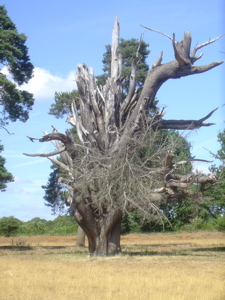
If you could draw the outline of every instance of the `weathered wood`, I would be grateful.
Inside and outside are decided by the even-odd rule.
[[[122,59],[121,54],[119,48],[120,30],[120,26],[118,22],[118,17],[116,16],[115,18],[112,36],[112,46],[111,51],[112,55],[111,62],[111,78],[115,78],[117,80],[121,77],[122,69]]]
[[[201,127],[210,126],[214,125],[216,123],[202,123],[211,116],[218,108],[216,108],[207,115],[199,120],[169,120],[159,119],[154,123],[154,127],[157,127],[163,129],[168,129],[187,130],[187,129],[190,130],[197,129]]]
[[[175,34],[171,37],[161,32],[145,27],[170,39],[174,52],[175,60],[162,64],[163,51],[159,56],[151,68],[141,90],[136,90],[136,75],[139,59],[138,49],[132,63],[128,93],[124,100],[122,88],[122,59],[119,47],[120,29],[117,17],[115,17],[112,39],[111,75],[103,86],[97,86],[93,69],[88,67],[84,64],[79,64],[75,79],[79,95],[79,110],[74,100],[71,109],[72,113],[68,117],[68,121],[76,130],[79,141],[75,142],[71,133],[61,134],[54,129],[52,134],[47,134],[40,139],[28,137],[32,142],[36,140],[43,142],[51,141],[57,149],[56,154],[60,154],[60,161],[47,154],[37,154],[33,156],[45,156],[65,171],[66,175],[60,177],[61,182],[67,184],[70,192],[68,198],[73,216],[88,237],[89,251],[91,255],[113,255],[120,252],[120,231],[123,212],[137,210],[142,213],[143,217],[153,213],[162,217],[159,207],[160,203],[171,203],[175,201],[179,201],[189,193],[187,188],[190,184],[197,183],[201,186],[202,193],[206,184],[216,182],[216,177],[212,175],[193,174],[181,175],[175,173],[178,167],[197,160],[193,159],[173,163],[174,155],[172,151],[168,152],[166,145],[158,140],[158,133],[160,129],[186,129],[191,130],[205,126],[211,126],[213,123],[204,123],[213,113],[215,109],[206,116],[198,120],[164,120],[165,111],[155,112],[153,104],[159,89],[167,80],[179,78],[208,71],[213,68],[219,66],[222,62],[213,62],[204,66],[195,66],[194,62],[202,57],[202,54],[196,56],[197,51],[203,47],[218,40],[222,36],[194,48],[191,53],[191,34],[187,32],[181,41],[175,42]],[[158,149],[154,146],[159,143]]]
[[[66,147],[64,147],[62,148],[57,150],[49,153],[44,153],[38,154],[40,153],[35,154],[31,154],[23,153],[23,155],[33,157],[47,157],[54,156],[60,154],[66,150]]]

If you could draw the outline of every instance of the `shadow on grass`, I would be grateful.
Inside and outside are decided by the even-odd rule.
[[[48,252],[42,254],[47,256],[50,255],[83,255],[87,256],[88,255],[88,251],[85,251],[75,250],[73,251],[57,252]]]
[[[34,249],[38,248],[53,250],[60,250],[69,248],[66,246],[43,246],[39,245],[35,246],[28,245],[22,246],[24,245],[6,245],[8,246],[4,245],[6,246],[0,246],[0,251],[1,249],[4,250],[18,250],[18,251],[22,250],[26,251],[24,250],[36,250]]]
[[[38,245],[34,246],[28,245],[24,246],[18,245],[7,245],[3,246],[0,246],[0,253],[2,249],[3,250],[6,250],[14,252],[23,252],[34,251],[38,249],[45,250],[42,254],[45,255],[58,254],[62,255],[71,254],[88,254],[88,252],[87,248],[84,248],[80,249],[75,246],[70,247],[66,246],[44,246]],[[57,251],[58,249],[59,251],[59,252]],[[72,251],[71,249],[72,247]]]
[[[154,247],[158,247],[162,248],[174,246],[188,246],[192,245],[191,241],[190,243],[178,243],[170,244],[172,243],[166,244],[135,244],[131,246],[134,247],[149,247],[153,248]]]
[[[147,251],[123,251],[122,253],[123,255],[134,256],[176,256],[178,255],[187,256],[191,254],[182,252],[177,251],[171,252],[150,251],[146,250]]]
[[[191,251],[199,252],[203,251],[204,253],[204,251],[211,252],[225,252],[225,247],[221,247],[223,246],[219,247],[210,247],[200,248],[194,249]]]
[[[0,246],[0,250],[6,250],[21,251],[28,251],[33,250],[33,247],[31,246],[17,246],[12,245],[8,246]]]
[[[69,247],[67,246],[38,246],[39,248],[53,250],[59,250],[66,249]]]
[[[145,250],[139,250],[134,251],[130,250],[124,250],[121,252],[125,255],[132,256],[212,256],[212,252],[223,252],[225,251],[225,247],[207,247],[203,248],[183,249],[182,250],[176,249],[177,250],[174,249],[170,251],[152,251],[147,249]],[[200,254],[200,252],[203,252],[203,254]]]

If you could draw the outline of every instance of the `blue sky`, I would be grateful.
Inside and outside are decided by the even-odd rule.
[[[96,76],[102,73],[102,55],[105,50],[105,45],[110,44],[114,17],[118,14],[121,30],[121,37],[125,39],[134,38],[139,39],[144,32],[144,39],[150,46],[151,51],[147,62],[152,65],[161,51],[164,51],[163,62],[171,61],[174,57],[170,40],[161,35],[144,29],[140,24],[163,32],[171,36],[175,32],[177,41],[181,39],[185,31],[190,31],[192,35],[192,48],[218,36],[225,32],[224,19],[223,13],[225,8],[223,0],[187,1],[161,0],[117,1],[82,1],[66,0],[62,1],[44,0],[22,0],[18,1],[1,1],[8,11],[8,15],[16,25],[19,33],[25,33],[28,38],[27,43],[31,60],[35,68],[35,75],[28,85],[23,87],[33,93],[36,100],[28,122],[24,123],[12,123],[8,126],[11,136],[2,129],[0,138],[4,147],[3,155],[7,160],[6,167],[15,177],[15,182],[9,184],[6,192],[0,192],[0,217],[7,216],[14,216],[24,221],[37,217],[48,219],[52,219],[51,210],[44,205],[42,185],[46,184],[50,171],[51,162],[44,158],[34,158],[26,157],[21,153],[42,153],[54,150],[52,144],[32,143],[25,136],[41,137],[44,131],[51,132],[51,124],[63,133],[68,126],[65,119],[58,120],[48,114],[49,109],[54,100],[54,92],[69,91],[75,88],[74,77],[78,63],[83,63],[94,68]],[[161,88],[157,96],[160,107],[166,107],[166,114],[165,119],[199,119],[203,117],[216,107],[220,107],[225,103],[224,94],[224,76],[225,64],[205,73],[166,82]],[[189,132],[188,139],[192,144],[192,153],[198,158],[213,159],[204,147],[213,152],[218,150],[217,136],[218,132],[224,129],[224,119],[225,107],[216,111],[209,121],[217,125]],[[225,37],[214,43],[200,50],[205,54],[196,64],[201,65],[225,59]]]

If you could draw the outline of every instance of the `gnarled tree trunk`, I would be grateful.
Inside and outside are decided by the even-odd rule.
[[[42,142],[51,141],[58,150],[51,153],[32,155],[30,156],[45,156],[64,170],[65,176],[63,182],[67,184],[70,191],[69,201],[74,217],[87,236],[90,255],[114,255],[120,252],[120,234],[121,222],[123,213],[136,210],[145,217],[150,214],[162,215],[159,206],[162,201],[169,203],[174,201],[178,201],[188,193],[187,187],[196,182],[202,184],[202,192],[206,183],[213,183],[217,179],[207,176],[182,176],[176,175],[176,169],[181,165],[190,162],[191,160],[173,163],[173,153],[166,147],[165,143],[160,143],[160,129],[194,129],[214,124],[203,122],[210,117],[215,110],[211,111],[208,115],[197,120],[163,120],[164,112],[155,111],[153,102],[161,85],[168,80],[205,72],[221,64],[223,62],[214,62],[204,66],[195,66],[194,64],[202,55],[196,56],[197,50],[217,40],[210,41],[196,47],[190,53],[191,43],[191,33],[185,33],[183,39],[179,42],[175,42],[175,35],[170,39],[174,50],[175,60],[168,63],[162,64],[162,52],[151,68],[141,91],[135,90],[136,72],[138,61],[138,52],[133,60],[128,93],[124,98],[121,72],[122,66],[122,59],[119,48],[119,25],[116,17],[113,31],[112,44],[111,76],[107,80],[104,86],[97,86],[93,70],[83,64],[78,65],[78,71],[76,75],[76,82],[79,94],[79,107],[73,102],[71,109],[72,113],[68,117],[68,122],[76,128],[78,140],[74,138],[69,130],[66,135],[59,133],[54,129],[52,134],[47,134],[38,141]],[[60,154],[60,161],[54,158],[54,154]]]
[[[96,222],[96,217],[93,213],[92,209],[86,206],[82,205],[81,200],[77,202],[75,197],[71,205],[71,210],[73,215],[79,226],[87,236],[88,242],[89,252],[91,256],[95,255],[100,256],[105,256],[119,254],[121,251],[120,243],[120,239],[122,216],[122,212],[114,209],[110,212],[105,212],[104,217],[99,217],[98,222]]]

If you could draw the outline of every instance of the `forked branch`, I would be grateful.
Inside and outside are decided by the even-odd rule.
[[[166,129],[188,130],[191,130],[196,129],[202,127],[208,126],[215,125],[215,123],[203,123],[203,121],[204,121],[210,117],[218,108],[217,108],[212,111],[206,116],[198,120],[167,120],[161,119],[155,122],[154,125],[155,128]]]
[[[223,34],[218,37],[212,40],[208,40],[210,41],[204,43],[200,45],[195,47],[192,52],[191,54],[191,58],[194,58],[196,54],[197,51],[202,48],[212,43],[213,43],[223,37],[225,34]]]
[[[68,136],[61,133],[56,132],[55,128],[53,126],[53,130],[54,132],[50,134],[47,134],[43,137],[39,139],[38,138],[34,138],[27,136],[33,143],[35,141],[33,140],[38,140],[39,142],[58,141],[59,141],[64,144],[64,148],[60,148],[58,146],[58,150],[49,153],[35,154],[31,154],[23,153],[24,155],[32,157],[47,157],[54,156],[60,154],[65,151],[66,151],[68,146],[71,146],[72,142],[70,138]]]

